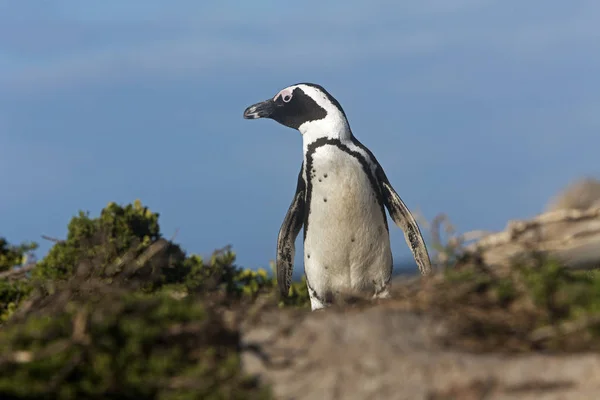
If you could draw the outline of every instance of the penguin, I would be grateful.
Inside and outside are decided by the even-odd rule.
[[[246,119],[267,118],[300,132],[302,136],[303,160],[297,180],[296,191],[282,223],[277,237],[276,272],[279,290],[283,296],[288,296],[292,278],[296,239],[303,226],[304,266],[312,312],[330,306],[337,295],[346,292],[362,293],[374,298],[389,298],[393,264],[386,209],[397,226],[402,230],[422,275],[429,275],[432,270],[428,251],[417,223],[410,211],[394,189],[373,153],[354,136],[341,104],[323,86],[312,83],[299,83],[280,90],[274,97],[247,107],[242,115]]]

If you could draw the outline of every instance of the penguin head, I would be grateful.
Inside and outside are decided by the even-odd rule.
[[[272,98],[247,107],[243,115],[245,119],[269,118],[285,126],[298,130],[303,134],[309,131],[335,132],[337,130],[349,130],[346,116],[339,102],[320,85],[309,83],[302,83],[289,86],[279,92]]]

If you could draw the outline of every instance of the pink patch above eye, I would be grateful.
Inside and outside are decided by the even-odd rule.
[[[280,95],[282,98],[285,102],[289,102],[291,100],[293,91],[291,88],[288,88],[281,90],[274,98],[275,101]]]

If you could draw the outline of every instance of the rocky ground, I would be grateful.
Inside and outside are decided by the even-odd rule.
[[[594,312],[600,299],[597,273],[567,271],[549,261],[540,259],[537,263],[529,261],[526,268],[514,267],[492,270],[471,260],[428,278],[400,278],[395,281],[392,299],[373,302],[359,299],[316,312],[285,310],[266,310],[247,320],[242,330],[243,352],[243,368],[271,386],[277,399],[285,399],[593,399],[600,393],[600,338],[600,320]]]
[[[490,352],[476,353],[446,345],[445,339],[450,328],[444,320],[404,310],[392,300],[378,305],[347,310],[335,309],[310,313],[274,311],[263,315],[244,330],[243,339],[245,345],[261,351],[244,351],[242,364],[248,372],[259,375],[264,382],[271,385],[277,398],[284,399],[466,399],[594,399],[600,391],[600,356],[592,353],[546,354],[541,352],[508,354]]]

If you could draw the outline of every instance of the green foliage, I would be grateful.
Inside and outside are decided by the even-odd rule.
[[[66,240],[55,244],[34,271],[34,276],[41,279],[60,280],[68,279],[76,273],[84,273],[111,278],[116,274],[123,272],[122,265],[129,259],[136,258],[158,241],[163,241],[167,245],[162,250],[159,258],[153,257],[154,262],[136,270],[136,276],[127,278],[142,278],[145,288],[149,290],[154,289],[163,284],[176,282],[182,279],[185,274],[183,263],[185,255],[178,246],[161,238],[158,220],[159,214],[152,212],[137,199],[133,204],[122,206],[111,202],[101,212],[99,218],[92,218],[86,213],[81,212],[69,222]]]
[[[124,206],[110,202],[97,219],[81,212],[69,222],[67,240],[55,244],[34,271],[34,276],[42,281],[51,282],[71,279],[76,275],[85,275],[101,277],[113,284],[118,281],[130,285],[137,283],[136,288],[151,292],[163,287],[191,293],[221,292],[233,299],[253,300],[261,295],[274,294],[277,285],[273,273],[270,277],[264,270],[255,271],[235,266],[235,255],[229,247],[215,251],[208,260],[194,254],[188,256],[175,244],[162,238],[157,215],[137,201]],[[289,296],[281,300],[281,305],[309,306],[305,282],[297,282],[292,288]],[[145,265],[128,269],[124,266],[132,259],[137,258],[161,242],[163,246]]]
[[[0,398],[119,399],[258,399],[269,398],[269,393],[242,374],[239,361],[239,331],[225,324],[220,316],[224,307],[239,310],[249,306],[260,296],[280,306],[309,307],[308,294],[305,281],[293,283],[288,297],[279,298],[275,274],[261,269],[255,271],[235,266],[235,255],[229,247],[216,251],[206,259],[198,255],[186,255],[177,244],[161,236],[157,215],[137,201],[123,206],[110,202],[97,218],[81,212],[70,220],[66,239],[55,244],[44,259],[36,264],[31,277],[21,274],[0,279]],[[22,263],[35,244],[11,246],[2,239],[0,243],[0,273]]]
[[[28,296],[32,289],[31,285],[25,281],[10,281],[2,279],[4,280],[0,280],[0,323],[3,323],[10,318],[22,300]]]
[[[60,296],[54,300],[62,304],[52,312],[32,315],[20,324],[7,326],[0,334],[0,397],[10,399],[54,398],[63,399],[270,399],[269,392],[241,372],[239,352],[240,344],[239,332],[226,326],[219,313],[204,306],[201,300],[192,296],[177,300],[165,294],[131,294],[105,289],[103,292],[75,302],[61,303]]]
[[[17,307],[21,300],[25,298],[31,291],[31,286],[26,281],[17,281],[15,282],[0,278],[0,323],[4,322],[10,317]],[[5,238],[0,238],[0,272],[8,272],[17,266],[22,266],[26,264],[32,256],[32,252],[38,247],[37,243],[23,243],[19,245],[10,245]]]
[[[235,254],[228,247],[215,252],[207,263],[200,255],[192,255],[186,258],[185,267],[188,273],[185,279],[185,289],[191,293],[204,292],[218,290],[231,298],[253,300],[262,295],[270,295],[275,296],[278,292],[276,277],[273,264],[271,274],[260,267],[257,271],[240,268],[235,265]],[[281,298],[279,302],[279,306],[290,306],[306,308],[310,305],[306,282],[303,276],[302,281],[292,283],[288,296]]]
[[[575,271],[565,267],[555,260],[531,253],[527,258],[508,266],[492,268],[486,266],[477,260],[463,260],[445,271],[443,275],[433,278],[428,284],[427,290],[417,296],[418,308],[430,313],[436,313],[448,319],[453,331],[451,341],[478,350],[510,350],[517,351],[542,349],[549,350],[576,350],[591,349],[600,350],[600,273]]]
[[[530,296],[535,305],[545,310],[547,314],[546,323],[555,323],[562,320],[569,320],[600,313],[600,274],[569,270],[555,260],[547,259],[540,262],[539,268],[528,268],[521,265],[519,271],[524,280]]]
[[[38,244],[33,242],[23,243],[19,245],[10,245],[5,238],[0,237],[0,272],[6,271],[16,266],[19,266],[27,263],[27,259],[31,252],[38,248]]]
[[[229,295],[234,295],[238,297],[244,293],[244,282],[248,285],[254,284],[257,288],[261,285],[258,281],[250,281],[243,271],[235,265],[235,255],[228,246],[223,249],[215,251],[207,262],[199,255],[194,254],[186,258],[184,264],[188,272],[184,282],[186,289],[190,292],[222,291]],[[253,294],[252,290],[247,290],[247,294]]]
[[[297,282],[292,282],[287,297],[284,297],[279,301],[279,307],[290,306],[301,308],[310,308],[310,299],[305,275],[303,275],[301,281]],[[275,276],[272,279],[272,283],[275,288],[277,284]]]

